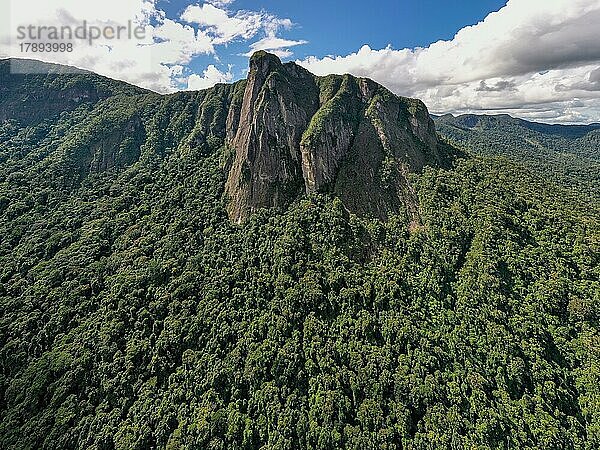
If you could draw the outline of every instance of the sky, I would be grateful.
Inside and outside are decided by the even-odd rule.
[[[555,123],[600,123],[600,0],[422,0],[418,2],[404,0],[368,2],[361,0],[332,1],[238,0],[3,0],[0,9],[0,57],[32,58],[76,66],[163,93],[208,88],[219,82],[230,82],[246,77],[249,57],[255,50],[268,50],[286,61],[294,61],[316,74],[345,73],[372,78],[399,95],[421,98],[432,113],[506,113],[526,119]],[[84,23],[91,35],[91,26],[103,32],[130,24],[141,27],[143,38],[128,35],[118,39],[107,33],[95,40],[60,40],[48,33],[50,26],[76,28]],[[72,51],[25,52],[24,44],[73,42]],[[31,26],[38,34],[22,33]]]

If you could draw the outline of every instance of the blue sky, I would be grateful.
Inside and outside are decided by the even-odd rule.
[[[344,1],[313,0],[299,1],[280,1],[276,0],[260,1],[239,0],[227,6],[231,10],[265,11],[281,18],[288,18],[294,23],[291,28],[279,33],[286,39],[308,41],[293,48],[293,56],[286,59],[303,59],[309,56],[346,55],[366,44],[373,48],[383,48],[389,45],[395,49],[425,47],[436,41],[451,39],[461,28],[481,22],[490,12],[497,11],[506,4],[506,0],[481,0],[445,1],[438,0],[402,1],[383,0],[366,5],[363,1],[352,0]],[[208,64],[213,64],[221,70],[226,71],[229,64],[233,65],[232,70],[235,79],[244,77],[248,58],[240,55],[248,52],[248,41],[240,39],[217,48],[218,62],[213,55],[199,55],[189,64],[190,69],[200,74]],[[171,17],[179,17],[188,6],[195,3],[188,0],[160,0],[157,6]]]
[[[96,26],[125,24],[132,20],[146,29],[146,41],[99,40],[90,45],[75,41],[74,52],[37,54],[36,58],[86,69],[163,93],[181,90],[201,90],[222,82],[231,82],[246,76],[249,55],[255,50],[263,49],[301,65],[316,75],[348,73],[373,79],[397,94],[422,99],[432,113],[482,113],[491,114],[506,113],[526,119],[554,123],[600,123],[600,0],[466,0],[376,1],[202,0],[2,0],[0,7],[0,56],[27,57],[13,44],[15,31],[19,25],[56,25],[77,24],[84,20]]]

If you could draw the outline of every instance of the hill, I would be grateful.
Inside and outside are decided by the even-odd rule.
[[[15,120],[24,125],[33,125],[45,119],[51,119],[63,112],[71,111],[81,104],[88,103],[92,104],[117,94],[134,95],[146,92],[142,89],[122,82],[118,82],[77,68],[23,59],[2,59],[0,63],[0,123],[10,120]]]

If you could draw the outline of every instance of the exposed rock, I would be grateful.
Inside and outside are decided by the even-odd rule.
[[[283,63],[274,55],[258,51],[251,59],[248,79],[230,85],[220,84],[206,90],[159,96],[128,85],[117,85],[104,78],[85,72],[70,73],[71,68],[42,64],[41,70],[33,74],[15,75],[10,70],[11,61],[0,61],[0,120],[17,126],[26,118],[29,124],[40,122],[49,116],[86,108],[92,109],[81,128],[70,133],[61,146],[65,156],[66,179],[73,185],[91,173],[126,168],[138,160],[145,148],[158,149],[161,156],[174,152],[191,152],[202,157],[210,155],[226,146],[223,165],[227,174],[225,193],[228,198],[228,212],[232,221],[241,222],[260,208],[284,208],[301,195],[313,193],[330,193],[340,198],[347,209],[357,214],[385,219],[391,215],[405,211],[418,224],[418,208],[408,177],[409,172],[419,171],[426,165],[446,165],[452,159],[447,147],[438,141],[434,125],[423,102],[397,96],[373,81],[348,75],[315,76],[295,63]],[[124,112],[107,120],[101,109],[114,100]],[[156,132],[147,133],[149,123]],[[36,90],[28,89],[28,83],[37,86]],[[61,70],[70,72],[68,76],[61,76]],[[139,99],[132,104],[129,97]]]
[[[226,193],[229,197],[229,213],[232,220],[239,222],[258,209],[268,207],[285,207],[302,193],[331,192],[339,196],[349,210],[358,214],[385,218],[404,209],[417,221],[418,215],[416,204],[407,176],[408,172],[421,170],[426,164],[445,165],[450,158],[438,141],[434,125],[424,104],[417,100],[399,97],[371,80],[355,78],[349,75],[340,76],[316,77],[294,63],[282,64],[276,56],[260,51],[251,58],[250,69],[241,108],[229,110],[227,137],[236,153],[226,183]]]
[[[242,220],[258,208],[284,206],[302,190],[303,182],[300,151],[300,143],[302,136],[318,107],[318,90],[314,78],[310,73],[293,63],[283,65],[276,56],[259,51],[251,58],[249,75],[245,89],[238,128],[231,144],[236,152],[226,185],[226,193],[230,196],[229,212],[231,219],[238,222]]]
[[[226,123],[227,137],[228,141],[234,141],[239,125],[245,90],[247,83],[246,79],[234,84],[234,88],[232,94]]]

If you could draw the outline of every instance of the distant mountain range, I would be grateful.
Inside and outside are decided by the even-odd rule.
[[[526,120],[513,117],[507,114],[470,114],[456,115],[450,114],[440,115],[430,114],[434,121],[452,124],[458,127],[470,129],[479,128],[492,128],[513,125],[518,126],[542,133],[570,138],[582,137],[592,131],[600,129],[600,123],[582,124],[551,124]]]
[[[532,122],[505,115],[477,115],[469,114],[457,116],[450,115],[433,116],[438,133],[449,142],[474,154],[502,156],[523,164],[539,174],[564,186],[574,188],[596,196],[600,195],[600,124],[580,125],[554,125]]]

